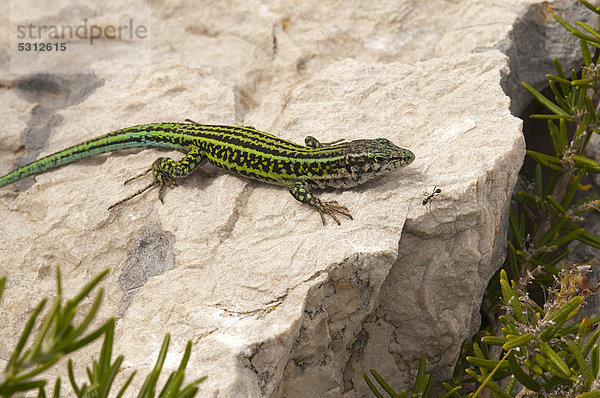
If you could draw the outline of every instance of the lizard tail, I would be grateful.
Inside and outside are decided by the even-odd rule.
[[[130,127],[103,135],[43,157],[0,177],[0,187],[5,186],[31,175],[38,174],[50,169],[56,168],[92,156],[117,150],[138,147],[165,147],[180,150],[185,152],[185,148],[179,143],[174,140],[170,140],[166,132],[174,132],[177,128],[175,124],[156,123]]]

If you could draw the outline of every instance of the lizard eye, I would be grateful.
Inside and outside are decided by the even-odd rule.
[[[378,155],[373,157],[373,161],[376,163],[384,163],[386,159],[384,156],[383,156]]]

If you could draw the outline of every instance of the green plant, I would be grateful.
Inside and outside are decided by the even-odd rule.
[[[419,397],[428,398],[433,381],[431,375],[426,373],[426,361],[425,357],[421,357],[413,391],[409,397]],[[375,380],[388,395],[393,398],[408,398],[409,396],[407,392],[403,388],[400,393],[395,392],[389,385],[374,369],[370,369],[371,374]],[[442,383],[446,389],[446,393],[442,394],[439,398],[449,398],[454,396],[462,387],[458,386],[454,387],[447,383]],[[365,372],[362,372],[363,377],[369,388],[377,398],[383,398],[383,396]]]
[[[592,135],[599,132],[600,78],[598,61],[594,64],[589,49],[590,45],[600,47],[600,33],[580,21],[576,24],[594,35],[584,34],[555,15],[555,19],[569,31],[579,37],[584,66],[579,74],[572,69],[568,80],[558,60],[553,59],[557,75],[548,74],[550,88],[554,96],[554,102],[526,83],[522,83],[533,97],[549,110],[552,114],[532,115],[532,118],[547,119],[548,131],[555,153],[551,155],[530,150],[526,153],[536,160],[534,187],[533,192],[518,192],[513,199],[519,205],[520,211],[517,217],[511,207],[510,222],[513,240],[508,242],[508,252],[505,266],[511,277],[517,280],[533,269],[541,268],[535,280],[548,286],[553,280],[551,276],[558,274],[558,264],[568,256],[567,244],[576,239],[594,248],[600,248],[600,239],[578,225],[583,220],[582,216],[599,208],[600,203],[593,194],[578,198],[576,194],[591,188],[582,184],[588,173],[600,173],[600,167],[596,161],[585,156],[585,150]],[[582,3],[600,15],[600,10],[581,0]],[[543,178],[542,166],[549,171],[549,178]]]
[[[508,280],[505,270],[499,274],[505,313],[499,317],[502,324],[502,336],[483,336],[472,347],[473,355],[464,358],[470,366],[464,371],[468,375],[457,384],[476,383],[479,387],[478,391],[461,394],[463,387],[454,383],[441,383],[447,392],[440,396],[444,398],[477,397],[484,386],[488,388],[494,397],[507,398],[518,396],[534,396],[559,397],[600,398],[600,330],[591,331],[600,321],[600,315],[591,319],[586,317],[578,323],[566,325],[579,311],[587,294],[593,293],[586,275],[588,266],[567,268],[560,272],[556,284],[549,291],[549,296],[543,308],[528,296],[526,288],[531,276],[518,284]],[[431,386],[431,377],[425,373],[425,359],[421,358],[417,379],[411,397],[428,397]],[[399,395],[372,369],[373,377],[391,398],[409,397],[403,389]],[[377,397],[383,397],[368,376],[362,372],[369,387]],[[490,353],[497,346],[505,352],[501,359],[490,359]],[[517,392],[517,381],[521,386]]]
[[[505,270],[500,272],[500,282],[506,312],[498,318],[502,324],[502,336],[484,336],[473,348],[475,355],[465,358],[475,368],[465,370],[474,379],[481,383],[495,369],[494,378],[485,385],[498,397],[513,397],[515,386],[517,381],[523,386],[521,394],[533,392],[557,397],[600,397],[599,372],[600,352],[598,342],[600,331],[591,332],[593,326],[600,322],[600,315],[591,319],[586,317],[579,323],[566,325],[579,311],[588,292],[587,288],[589,281],[585,274],[588,267],[582,266],[563,269],[559,274],[556,285],[549,289],[547,300],[543,308],[530,298],[526,289],[528,278],[518,284],[513,281],[509,283]],[[489,360],[490,346],[500,346],[504,351],[506,360]],[[502,388],[492,380],[505,380],[506,386]]]
[[[423,356],[420,361],[416,382],[411,396],[419,396],[419,393],[426,397],[429,393],[431,387],[432,381],[431,375],[425,373],[426,360]],[[385,392],[393,398],[407,398],[407,394],[405,390],[401,390],[400,394],[396,393],[374,369],[370,369],[370,372],[379,385],[382,387]],[[378,390],[365,372],[361,372],[367,384],[376,397],[383,398],[383,395]]]
[[[79,386],[75,380],[72,360],[68,361],[69,380],[73,389],[78,397],[107,397],[124,357],[119,355],[112,364],[111,361],[115,321],[113,317],[89,333],[85,333],[99,309],[103,295],[103,289],[99,290],[92,305],[79,324],[74,324],[74,318],[78,313],[80,303],[99,283],[109,271],[105,270],[91,281],[73,298],[63,303],[60,273],[57,267],[57,298],[41,321],[37,321],[48,300],[44,298],[34,310],[25,326],[20,338],[12,353],[4,372],[0,374],[0,396],[9,397],[16,393],[33,390],[37,390],[39,396],[45,397],[48,381],[42,377],[43,372],[53,365],[61,358],[91,343],[103,335],[104,339],[99,360],[93,362],[91,369],[87,368],[89,382]],[[191,342],[188,341],[185,352],[178,369],[170,375],[159,395],[161,397],[193,397],[198,389],[197,385],[205,378],[196,380],[181,389],[185,368],[191,352]],[[170,339],[169,334],[165,338],[155,366],[148,376],[138,396],[143,397],[154,397],[156,393],[156,384],[165,359]],[[52,395],[58,398],[61,388],[61,381],[59,377],[55,382]],[[122,396],[134,377],[135,371],[127,380],[116,396]],[[4,290],[6,277],[1,277],[0,282],[0,299]],[[30,338],[34,341],[25,349]],[[39,326],[34,334],[35,324]]]
[[[599,355],[599,331],[591,333],[591,328],[600,322],[600,316],[569,324],[582,306],[586,295],[598,292],[586,275],[589,266],[563,265],[570,254],[568,244],[576,240],[593,248],[600,249],[600,239],[581,226],[585,215],[600,208],[600,201],[592,194],[584,194],[591,186],[585,182],[590,173],[600,173],[600,164],[586,156],[585,151],[593,134],[600,132],[600,56],[592,57],[590,47],[600,48],[600,32],[580,21],[574,26],[554,14],[555,19],[569,32],[578,38],[584,65],[580,71],[572,71],[566,76],[558,60],[554,59],[555,74],[546,74],[553,98],[549,99],[526,82],[523,87],[551,113],[530,116],[539,119],[546,119],[549,135],[554,151],[550,154],[530,150],[526,153],[536,161],[532,188],[515,194],[509,216],[512,237],[507,243],[507,258],[502,268],[490,282],[481,309],[490,322],[462,352],[451,384],[444,384],[448,397],[461,397],[459,390],[474,390],[469,385],[479,386],[476,392],[465,392],[465,397],[476,397],[485,386],[493,397],[521,397],[526,396],[600,398]],[[544,290],[545,303],[538,303],[528,296],[533,289]],[[600,16],[600,7],[595,7],[585,0],[578,1]],[[372,382],[368,385],[374,393],[376,389]]]

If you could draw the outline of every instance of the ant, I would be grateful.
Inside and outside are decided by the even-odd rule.
[[[441,193],[441,189],[436,187],[438,186],[436,185],[435,185],[432,193],[425,192],[425,196],[426,194],[427,196],[424,200],[423,198],[422,205],[424,206],[428,204],[429,202],[433,200],[435,196]]]

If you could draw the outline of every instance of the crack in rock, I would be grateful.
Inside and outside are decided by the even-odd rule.
[[[258,314],[258,318],[262,318],[276,309],[280,305],[281,305],[289,293],[306,283],[314,280],[324,274],[336,269],[345,264],[346,260],[339,264],[333,264],[322,270],[317,271],[307,278],[299,282],[293,286],[286,289],[284,293],[268,302],[267,302],[260,308],[244,311],[231,310],[217,303],[215,307],[231,316],[242,316],[247,315],[252,316]]]
[[[244,210],[245,210],[248,204],[249,198],[251,193],[255,187],[254,183],[251,181],[245,185],[241,191],[237,196],[235,200],[236,204],[232,211],[230,215],[223,225],[219,227],[216,231],[217,237],[218,235],[220,239],[219,244],[214,247],[216,248],[231,237],[236,224]]]

